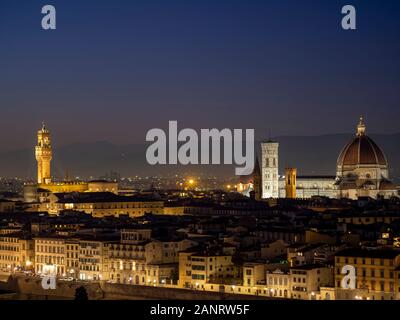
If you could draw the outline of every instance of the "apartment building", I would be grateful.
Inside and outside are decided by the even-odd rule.
[[[185,240],[173,240],[175,241],[167,240],[156,240],[156,239],[145,245],[145,258],[148,263],[166,263],[166,264],[179,262],[179,252],[186,250],[196,245],[197,243],[193,241],[184,239]]]
[[[238,279],[241,283],[241,279],[239,279],[240,271],[236,265],[232,262],[232,256],[223,254],[208,252],[191,252],[186,251],[179,254],[179,280],[178,285],[183,288],[204,289],[204,285],[208,283],[222,284],[227,283],[237,283]]]
[[[104,239],[80,239],[79,244],[79,279],[84,280],[94,280],[92,281],[109,280],[109,250],[110,244]]]
[[[291,267],[314,264],[315,260],[316,254],[322,246],[326,246],[320,243],[314,244],[296,243],[291,245],[287,249],[287,259]]]
[[[140,285],[144,285],[147,283],[146,276],[147,274],[146,269],[145,248],[145,244],[150,240],[144,240],[140,242],[135,241],[135,243],[112,243],[108,245],[109,261],[109,279],[118,283],[127,283]]]
[[[269,297],[282,298],[289,298],[291,295],[291,275],[288,269],[283,269],[279,268],[272,271],[268,271],[266,277],[266,284]]]
[[[142,285],[150,285],[169,284],[177,281],[179,252],[187,249],[193,246],[195,242],[188,240],[165,241],[161,240],[156,240],[151,238],[151,230],[147,229],[129,229],[121,231],[121,239],[120,243],[114,243],[109,245],[109,264],[110,280],[120,283],[128,283]]]
[[[67,238],[54,236],[48,237],[38,237],[34,238],[35,256],[35,270],[38,274],[50,272],[55,274],[58,276],[66,276],[67,269],[66,260],[66,251]]]
[[[35,257],[34,254],[34,242],[32,239],[23,237],[23,235],[11,234],[7,234],[3,235],[0,235],[0,270],[9,272],[16,270],[31,270],[34,266]]]
[[[399,279],[400,251],[388,249],[360,249],[346,249],[337,253],[335,257],[335,281],[336,299],[343,300],[343,299],[374,300],[390,300],[399,299]],[[353,266],[355,270],[355,289],[350,289],[342,288],[341,281],[346,274],[342,274],[343,266]]]
[[[333,282],[333,277],[332,268],[327,267],[320,265],[312,264],[310,265],[304,265],[296,267],[290,268],[290,274],[291,298],[293,299],[312,300],[316,299],[321,287],[325,287],[331,285]]]
[[[47,211],[52,214],[58,214],[64,210],[71,210],[84,212],[98,218],[109,216],[113,216],[117,217],[121,215],[127,215],[130,217],[138,217],[144,215],[145,213],[162,214],[164,213],[164,203],[165,202],[143,197],[125,196],[120,196],[110,192],[83,192],[79,193],[61,193],[51,194],[48,201],[42,204],[40,210]]]
[[[72,277],[74,279],[78,279],[79,277],[79,269],[80,271],[79,258],[80,248],[78,240],[74,240],[72,239],[66,241],[66,273],[68,277]]]
[[[264,285],[266,282],[266,267],[265,263],[245,263],[243,267],[243,285],[246,286],[252,287],[258,285]]]

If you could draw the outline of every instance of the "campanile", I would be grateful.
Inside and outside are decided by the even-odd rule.
[[[37,168],[38,172],[37,177],[38,184],[47,184],[51,182],[51,171],[52,149],[50,139],[50,132],[46,127],[44,123],[43,124],[42,129],[38,131],[37,138],[38,136],[38,142],[35,148],[35,154],[37,162]]]

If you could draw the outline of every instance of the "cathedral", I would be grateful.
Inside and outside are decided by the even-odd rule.
[[[363,119],[361,116],[357,129],[356,137],[349,142],[342,150],[337,160],[336,179],[335,184],[338,190],[338,197],[355,199],[359,197],[367,197],[376,198],[381,197],[388,198],[399,195],[396,187],[389,179],[388,161],[383,151],[366,133],[366,127]]]
[[[240,178],[237,190],[248,197],[254,191],[256,199],[283,198],[300,198],[305,199],[317,196],[333,198],[343,198],[356,199],[360,197],[381,198],[399,197],[399,187],[394,185],[389,178],[388,161],[383,151],[366,133],[366,127],[362,116],[357,126],[356,136],[342,149],[336,162],[336,176],[297,176],[296,168],[287,168],[284,175],[278,175],[279,143],[270,140],[261,144],[261,169],[257,160],[253,175]],[[289,173],[291,177],[286,177]]]

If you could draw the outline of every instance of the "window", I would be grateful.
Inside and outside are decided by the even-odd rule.
[[[193,265],[192,268],[192,270],[205,270],[205,267],[200,265]]]

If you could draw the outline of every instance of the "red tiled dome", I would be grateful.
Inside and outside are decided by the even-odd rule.
[[[362,117],[357,127],[357,136],[349,143],[344,147],[339,156],[337,162],[337,166],[345,166],[368,165],[372,165],[387,166],[387,161],[386,157],[383,152],[372,139],[368,137],[365,133],[365,125]]]
[[[387,166],[387,161],[385,156],[383,152],[372,139],[365,135],[357,137],[345,146],[339,156],[337,161],[337,165],[345,166],[348,165],[380,165]]]

